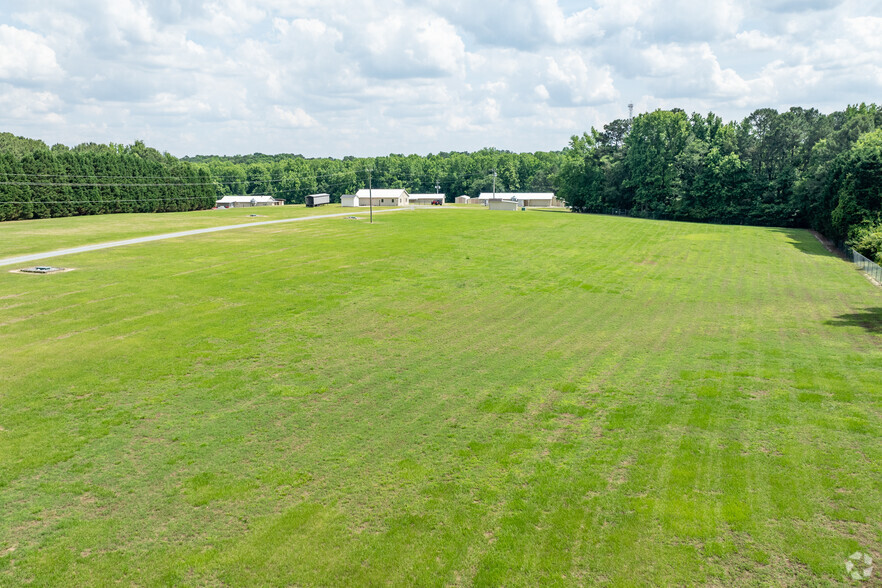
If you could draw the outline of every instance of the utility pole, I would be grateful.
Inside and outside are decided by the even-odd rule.
[[[372,169],[368,169],[367,172],[368,172],[369,186],[369,196],[370,216],[370,222],[372,225],[372,182],[371,177]]]
[[[497,173],[495,169],[493,171],[493,198],[491,199],[495,200],[496,188],[496,181]]]
[[[440,190],[440,185],[436,183],[435,187],[436,189],[436,194],[438,194]]]

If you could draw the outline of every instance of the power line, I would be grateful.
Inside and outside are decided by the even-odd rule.
[[[68,200],[49,200],[5,201],[0,198],[0,205],[65,205],[74,206],[90,204],[134,203],[147,204],[180,201],[198,201],[203,202],[208,199],[216,199],[217,193],[209,195],[201,195],[179,197],[148,195],[138,198],[92,199],[85,200],[79,199],[74,195]],[[0,185],[10,185],[44,187],[99,188],[161,187],[174,188],[208,186],[220,187],[217,181],[206,182],[170,183],[85,183],[63,182],[20,182],[0,181]],[[437,186],[442,182],[448,183],[482,177],[489,182],[492,174],[495,183],[495,170],[490,171],[477,171],[460,174],[453,174],[439,178],[432,176],[427,172],[421,174],[414,172],[397,174],[397,183],[404,178],[408,178],[411,183],[431,183]],[[322,177],[365,174],[368,185],[372,187],[372,169],[364,169],[332,173],[315,176],[294,176],[274,181],[285,181],[312,180]],[[307,190],[301,187],[290,187],[272,190],[270,195],[278,197],[294,197]],[[322,182],[322,187],[334,187],[342,185],[349,185],[351,180],[333,182]],[[530,189],[554,189],[548,182],[540,184],[529,182]],[[271,182],[271,180],[261,180],[254,183],[262,184]],[[249,182],[248,180],[242,181],[237,179],[237,183]],[[245,195],[258,195],[254,192]]]
[[[22,205],[27,204],[37,205],[44,204],[68,204],[72,205],[85,204],[113,203],[126,202],[146,203],[155,202],[195,200],[203,200],[207,197],[181,197],[177,198],[171,197],[153,197],[141,199],[123,199],[101,200],[59,200],[49,201],[45,200],[23,201],[8,201],[0,200],[0,206],[10,204]],[[214,200],[214,196],[209,196],[210,200]]]
[[[51,177],[72,178],[82,178],[91,179],[93,178],[120,179],[130,178],[134,176],[124,175],[71,174],[53,174],[18,172],[13,172],[9,171],[0,173],[9,176]],[[262,179],[258,180],[229,176],[218,176],[213,178],[214,181],[228,182],[278,182],[287,181],[289,178],[273,179]],[[317,178],[348,174],[353,174],[364,173],[364,170],[351,170],[338,172],[308,176],[310,178]],[[140,179],[170,179],[181,176],[167,175],[162,175],[158,176],[153,175],[149,176],[136,176]]]
[[[253,178],[234,176],[212,176],[210,170],[202,168],[198,171],[206,171],[209,175],[212,182],[229,183],[276,183],[290,181],[294,179],[308,180],[335,176],[348,175],[367,174],[367,169],[353,169],[321,174],[312,174],[308,176],[291,176],[280,178]],[[7,171],[0,173],[0,175],[48,178],[59,178],[72,179],[83,178],[89,180],[98,178],[105,179],[125,179],[134,177],[127,175],[88,174],[51,173],[36,173]],[[460,174],[455,171],[449,171],[447,176],[437,179],[444,180],[492,174],[494,169],[464,172]],[[136,179],[181,179],[182,181],[188,179],[181,176],[167,175],[142,175]],[[395,172],[396,177],[411,177],[425,175],[431,173],[426,171],[409,172]],[[235,164],[246,166],[255,164]]]
[[[35,186],[74,187],[171,187],[202,186],[215,185],[215,182],[172,183],[83,183],[61,182],[30,182],[8,181],[0,181],[0,185]]]
[[[33,181],[0,180],[0,185],[67,187],[172,187],[195,186],[208,186],[226,183],[240,183],[267,184],[285,182],[314,180],[319,178],[346,175],[355,175],[361,173],[369,173],[369,170],[352,170],[343,172],[338,172],[313,176],[289,176],[285,178],[273,179],[245,179],[237,178],[233,180],[213,179],[207,182],[196,182],[188,181],[184,178],[165,177],[170,180],[180,180],[173,182],[117,182],[113,183],[97,182],[55,182]],[[475,177],[495,175],[495,169],[491,172],[483,171],[470,172],[463,174],[454,174],[435,179],[426,172],[419,174],[413,172],[395,174],[400,178],[407,178],[431,183],[446,182],[446,183]],[[18,173],[6,175],[27,175],[78,178],[76,177],[92,178],[98,176],[63,176],[59,174],[26,174]],[[138,176],[131,179],[139,179],[164,176]],[[325,185],[340,185],[346,182],[338,182]],[[132,176],[105,176],[109,177],[126,178]]]

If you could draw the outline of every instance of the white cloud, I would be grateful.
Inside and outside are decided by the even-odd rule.
[[[318,126],[318,122],[301,108],[296,108],[292,111],[277,105],[273,107],[273,111],[275,118],[285,125],[296,128],[309,128]]]
[[[246,30],[266,17],[267,13],[256,5],[259,3],[248,2],[244,0],[216,0],[204,4],[204,9],[207,14],[207,19],[202,23],[196,25],[203,33],[221,37],[233,36]]]
[[[683,42],[706,41],[729,37],[738,32],[743,16],[742,3],[737,0],[655,0],[648,3],[638,22],[643,37],[650,41],[663,42]]]
[[[45,80],[60,76],[63,72],[57,62],[55,52],[44,37],[31,31],[19,29],[5,24],[0,24],[0,80],[15,80],[27,83],[35,81]]]
[[[51,122],[60,122],[64,120],[60,111],[64,108],[64,103],[58,95],[47,91],[38,91],[22,88],[11,88],[0,85],[0,111],[4,112],[6,116],[23,121],[31,121],[40,123]]]
[[[765,0],[763,5],[767,10],[777,13],[788,13],[831,9],[842,3],[841,0]]]
[[[742,31],[735,36],[735,43],[739,48],[754,51],[768,51],[781,50],[785,48],[786,42],[780,37],[768,35],[758,30],[751,30],[749,31]]]
[[[843,69],[849,67],[878,64],[882,49],[882,17],[867,17],[856,19],[847,19],[842,23],[843,35],[829,43],[818,44],[812,51],[811,59],[821,67]]]
[[[546,58],[547,66],[543,79],[544,83],[540,85],[549,96],[550,101],[559,105],[571,106],[588,105],[608,102],[616,98],[617,94],[609,68],[597,67],[584,59],[582,55],[575,51],[566,51],[560,55]]]
[[[161,92],[145,103],[144,107],[150,109],[160,115],[175,115],[200,116],[210,112],[212,109],[210,105],[200,99],[190,97],[184,98],[168,92]]]
[[[462,69],[465,52],[465,46],[452,25],[442,18],[420,11],[401,11],[366,24],[358,40],[357,51],[351,52],[351,56],[360,59],[367,74],[382,78],[434,77],[454,74]]]
[[[114,45],[121,47],[149,44],[157,39],[153,21],[145,6],[141,4],[136,4],[130,0],[107,0],[99,13],[104,16],[102,20],[105,27],[105,32]]]
[[[486,146],[517,150],[561,149],[570,135],[625,115],[630,101],[640,109],[677,106],[739,118],[758,107],[816,106],[826,111],[877,97],[882,89],[882,17],[874,5],[851,0],[776,0],[762,5],[731,0],[504,0],[488,3],[458,0],[43,0],[32,5],[16,0],[17,7],[0,12],[0,127],[49,142],[128,141],[141,137],[175,153],[273,151],[334,155],[474,149]]]

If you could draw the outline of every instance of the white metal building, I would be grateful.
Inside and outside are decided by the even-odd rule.
[[[554,193],[510,193],[497,192],[494,197],[494,193],[481,193],[478,197],[479,201],[484,204],[494,199],[499,200],[517,200],[521,202],[521,206],[532,207],[549,207],[564,206],[561,202],[557,200]]]
[[[217,200],[216,205],[219,208],[233,208],[259,206],[279,206],[284,205],[284,200],[279,200],[267,195],[229,195]]]
[[[408,197],[409,204],[418,205],[431,205],[432,202],[438,200],[443,206],[445,195],[441,194],[409,194]]]
[[[372,204],[374,206],[406,206],[409,202],[409,195],[407,191],[403,189],[374,189],[370,191],[367,189],[359,189],[356,194],[359,200],[358,205],[363,206],[368,206]]]
[[[344,207],[359,207],[359,197],[356,195],[341,195],[341,205]]]

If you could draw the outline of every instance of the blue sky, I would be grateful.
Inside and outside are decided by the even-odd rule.
[[[310,156],[374,155],[496,148],[523,151],[561,149],[572,135],[627,115],[627,103],[635,104],[635,112],[674,107],[739,119],[757,108],[816,107],[827,113],[852,103],[882,101],[882,1],[793,0],[735,1],[534,0],[510,2],[371,0],[160,0],[6,0],[0,7],[0,131],[71,145],[88,141],[126,143],[139,139],[173,155],[294,152]]]

